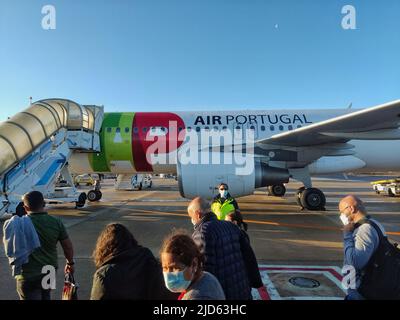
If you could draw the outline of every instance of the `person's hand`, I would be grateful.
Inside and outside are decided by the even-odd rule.
[[[75,270],[74,265],[70,265],[66,264],[65,267],[64,271],[65,273],[69,273],[73,274]]]
[[[352,222],[350,222],[350,223],[344,226],[343,231],[346,232],[353,232],[354,230],[355,224]]]

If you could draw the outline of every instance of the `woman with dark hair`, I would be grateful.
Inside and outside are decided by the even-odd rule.
[[[161,266],[155,258],[150,250],[144,247],[140,246],[134,237],[126,227],[120,224],[115,223],[107,225],[98,238],[96,247],[93,254],[96,270],[93,279],[93,284],[91,294],[91,300],[152,300],[171,299],[176,298],[166,288],[163,280]]]
[[[248,250],[242,251],[243,258],[246,266],[249,282],[251,287],[257,289],[263,287],[263,284],[256,257],[254,252],[250,244],[250,239],[247,233],[248,226],[246,222],[244,222],[242,214],[238,210],[228,214],[224,219],[233,223],[239,227],[243,236],[241,241],[247,241],[248,246],[240,246],[248,248]]]
[[[199,249],[191,237],[183,231],[175,231],[164,240],[160,253],[165,283],[168,289],[172,292],[180,292],[179,300],[225,300],[225,295],[221,286],[217,278],[210,273],[203,271],[204,258]]]

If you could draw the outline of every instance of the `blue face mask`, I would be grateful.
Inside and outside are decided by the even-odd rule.
[[[186,290],[189,286],[191,282],[191,280],[186,280],[184,277],[184,269],[183,271],[167,272],[163,272],[164,279],[167,289],[171,291],[172,292],[182,292]]]

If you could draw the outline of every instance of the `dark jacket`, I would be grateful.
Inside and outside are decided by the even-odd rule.
[[[94,274],[93,283],[91,294],[91,300],[151,300],[176,299],[176,295],[172,294],[165,286],[161,267],[159,263],[155,258],[150,250],[140,246],[126,251],[106,261]]]
[[[199,245],[202,252],[205,256],[205,264],[204,269],[214,275],[219,281],[224,291],[227,300],[242,300],[251,299],[251,290],[248,279],[248,275],[242,253],[241,244],[246,245],[246,241],[241,240],[242,235],[240,229],[230,222],[224,221],[219,221],[215,215],[210,212],[204,216],[200,222],[195,225],[195,230],[193,234],[194,241]]]
[[[239,228],[242,234],[241,241],[241,245],[242,253],[246,267],[248,275],[250,286],[253,288],[259,288],[263,286],[263,284],[256,257],[254,252],[250,244],[250,240],[248,234],[243,230]]]

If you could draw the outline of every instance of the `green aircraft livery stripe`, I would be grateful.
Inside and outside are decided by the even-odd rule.
[[[118,161],[129,161],[134,168],[134,161],[132,153],[132,126],[135,114],[136,113],[105,113],[100,136],[101,152],[96,154],[89,154],[89,160],[94,172],[110,172],[111,165],[111,161],[117,160]]]

